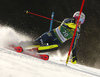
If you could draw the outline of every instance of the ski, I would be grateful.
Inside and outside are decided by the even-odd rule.
[[[34,57],[44,60],[49,60],[49,55],[42,53],[44,54],[39,54],[36,49],[38,48],[26,49],[24,49],[20,46],[15,46],[17,47],[13,46],[9,46],[11,47],[7,47],[7,49],[20,53],[28,55]]]

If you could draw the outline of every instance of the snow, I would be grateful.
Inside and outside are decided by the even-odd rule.
[[[50,59],[47,61],[46,61],[39,59],[23,54],[12,51],[5,48],[4,47],[10,44],[17,44],[17,42],[21,41],[30,40],[30,38],[25,35],[21,34],[17,32],[12,28],[6,26],[6,27],[2,25],[0,27],[0,77],[100,77],[100,69],[93,68],[82,65],[76,64],[75,65],[69,62],[66,66],[65,61],[65,60],[60,61],[61,57],[59,51],[58,54],[59,57],[55,56],[50,56]],[[21,40],[20,38],[21,36]],[[65,57],[64,59],[66,59]],[[2,26],[4,27],[1,27]]]
[[[0,47],[2,47],[6,46],[10,44],[17,44],[19,42],[24,41],[31,40],[31,38],[29,36],[22,33],[14,30],[13,28],[9,27],[6,25],[0,25]]]
[[[70,63],[70,61],[66,66],[65,62],[51,58],[49,59],[51,60],[46,61],[39,59],[26,55],[12,51],[4,48],[0,48],[0,77],[100,77],[100,69],[91,68],[89,67],[77,64],[75,65]]]

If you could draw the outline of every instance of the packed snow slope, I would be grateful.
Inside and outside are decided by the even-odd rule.
[[[31,38],[21,33],[17,32],[12,28],[8,27],[4,26],[6,27],[0,27],[0,37],[1,35],[0,40],[0,77],[100,77],[100,69],[91,68],[86,66],[80,65],[78,64],[74,65],[69,62],[66,66],[65,62],[66,58],[61,59],[63,58],[61,57],[59,52],[58,51],[58,56],[54,56],[50,54],[50,59],[47,61],[46,61],[39,59],[23,54],[12,51],[5,48],[7,46],[9,46],[9,44],[17,44],[19,42],[24,41],[31,40]]]
[[[78,64],[74,65],[70,63],[69,62],[66,66],[65,62],[59,60],[55,60],[57,59],[51,57],[49,61],[46,61],[39,59],[29,56],[19,53],[3,48],[0,47],[0,77],[100,77],[100,69],[97,69],[88,67],[81,65]]]

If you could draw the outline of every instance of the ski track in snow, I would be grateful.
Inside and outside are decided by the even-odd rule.
[[[65,62],[63,62],[59,60],[55,60],[52,58],[49,59],[51,60],[46,61],[39,59],[23,54],[12,51],[4,48],[0,48],[0,77],[55,77],[53,76],[58,77],[100,77],[100,69],[91,68],[89,67],[77,64],[76,65],[72,64],[69,61],[68,65],[65,65]]]

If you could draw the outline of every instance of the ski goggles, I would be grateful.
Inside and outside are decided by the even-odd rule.
[[[83,24],[85,20],[82,18],[81,18],[78,20],[82,22],[80,23]]]

